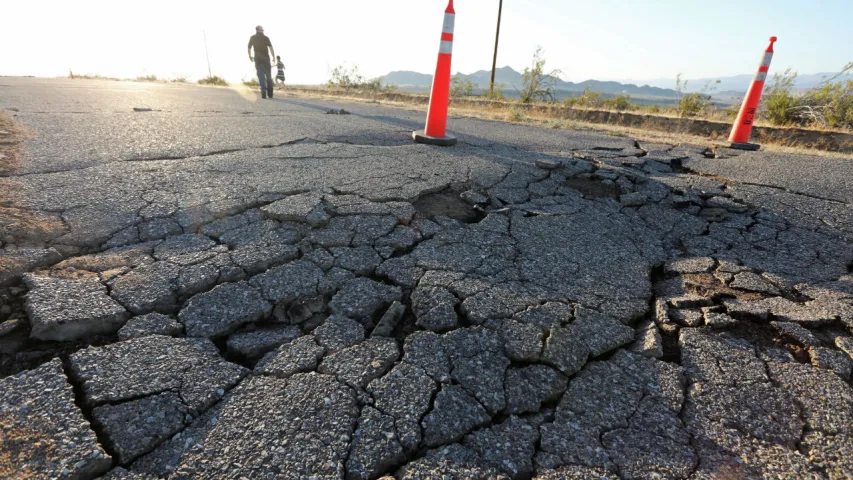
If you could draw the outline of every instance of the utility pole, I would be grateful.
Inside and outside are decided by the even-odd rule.
[[[208,48],[207,45],[206,38],[206,34],[204,30],[203,29],[204,42],[205,46],[206,56],[209,73],[209,78],[212,77],[212,73],[210,65]]]
[[[501,21],[502,7],[503,0],[499,0],[499,8],[497,24],[495,44],[492,69],[491,76],[490,91],[494,93],[495,78],[496,66],[499,38]]]

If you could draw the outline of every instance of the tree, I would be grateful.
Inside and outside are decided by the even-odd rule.
[[[531,67],[525,68],[522,74],[522,88],[519,92],[522,103],[529,103],[538,100],[553,100],[554,84],[559,80],[560,70],[555,70],[545,73],[545,69],[546,61],[543,56],[544,52],[542,47],[538,46],[534,53]]]

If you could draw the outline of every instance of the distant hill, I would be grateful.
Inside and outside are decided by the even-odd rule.
[[[396,85],[400,87],[427,87],[431,86],[432,79],[433,75],[424,74],[411,71],[394,71],[382,77],[383,84],[390,85]]]
[[[663,88],[646,85],[625,84],[613,81],[588,80],[580,83],[558,81],[554,86],[558,96],[568,96],[582,92],[587,88],[609,96],[614,95],[627,94],[634,97],[649,98],[674,99],[678,95],[673,89]],[[433,76],[411,71],[396,71],[390,73],[382,78],[384,84],[396,85],[405,89],[421,91],[431,86]],[[496,70],[495,82],[499,84],[504,83],[504,94],[509,94],[522,86],[522,74],[510,67],[504,67]],[[487,89],[490,85],[491,70],[481,70],[470,74],[458,73],[453,76],[471,80],[480,89]]]
[[[753,79],[754,74],[743,74],[734,76],[715,78],[711,78],[691,79],[687,80],[686,92],[697,92],[703,89],[708,82],[711,82],[710,87],[715,88],[715,96],[718,96],[722,92],[728,93],[737,92],[742,96],[749,87]],[[802,74],[797,77],[794,88],[801,91],[813,88],[821,84],[826,80],[837,74],[824,72],[823,73],[807,74]],[[649,85],[664,88],[673,88],[675,85],[675,79],[662,78],[644,81],[643,82]],[[774,71],[772,67],[767,82],[772,82],[772,77],[774,73],[781,73],[780,69]],[[853,80],[853,73],[839,78],[841,80]],[[632,80],[625,80],[629,82],[635,82]],[[715,83],[718,79],[721,83]]]

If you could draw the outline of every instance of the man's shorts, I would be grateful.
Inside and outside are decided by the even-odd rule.
[[[277,75],[276,77],[276,81],[277,80],[285,81],[285,76],[283,75]]]

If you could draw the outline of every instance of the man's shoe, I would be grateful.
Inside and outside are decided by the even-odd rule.
[[[273,90],[269,90],[268,95],[268,96],[271,100],[273,97]]]
[[[262,99],[266,99],[267,97],[266,93],[262,93]]]

